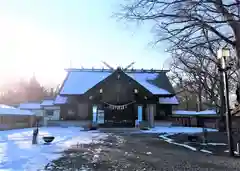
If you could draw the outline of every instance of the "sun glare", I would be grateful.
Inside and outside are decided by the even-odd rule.
[[[38,73],[36,74],[48,77],[50,71],[55,76],[66,66],[66,62],[63,57],[65,48],[64,47],[64,41],[59,39],[57,36],[41,29],[36,25],[27,22],[21,21],[11,18],[0,17],[1,26],[5,26],[0,28],[0,54],[1,58],[0,69],[1,73],[0,77],[8,77],[12,76],[29,77],[34,73]]]

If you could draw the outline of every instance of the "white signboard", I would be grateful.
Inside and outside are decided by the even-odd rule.
[[[103,124],[104,122],[104,110],[98,110],[98,112],[97,117],[98,115],[97,120],[98,125],[99,124]]]
[[[97,122],[97,106],[95,106],[97,105],[93,106],[93,122]]]

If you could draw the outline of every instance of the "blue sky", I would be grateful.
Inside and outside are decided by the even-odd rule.
[[[153,35],[150,33],[152,24],[139,26],[135,24],[117,20],[116,18],[112,17],[113,13],[119,11],[120,0],[98,0],[94,1],[78,0],[0,0],[0,20],[1,24],[0,31],[0,55],[1,59],[0,68],[0,77],[7,81],[10,79],[18,77],[30,77],[34,71],[41,82],[50,84],[60,83],[65,75],[64,68],[69,67],[71,62],[72,67],[103,67],[101,61],[105,61],[116,68],[119,65],[126,66],[133,61],[136,61],[135,68],[162,68],[168,54],[164,53],[164,48],[163,44],[155,48],[147,44],[153,40]]]

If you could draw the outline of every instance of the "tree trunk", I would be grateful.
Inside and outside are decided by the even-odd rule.
[[[189,110],[189,105],[188,96],[185,96],[186,104],[186,110]]]

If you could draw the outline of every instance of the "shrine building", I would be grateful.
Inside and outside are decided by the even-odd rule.
[[[168,70],[124,69],[120,67],[116,69],[66,69],[67,75],[61,87],[58,95],[55,100],[55,104],[60,106],[60,118],[63,120],[72,120],[76,121],[85,120],[91,120],[98,123],[101,127],[134,127],[136,120],[141,121],[145,121],[149,123],[149,125],[154,126],[154,120],[162,120],[172,115],[172,106],[178,104],[178,100],[175,96],[174,90],[166,74],[167,74]]]

